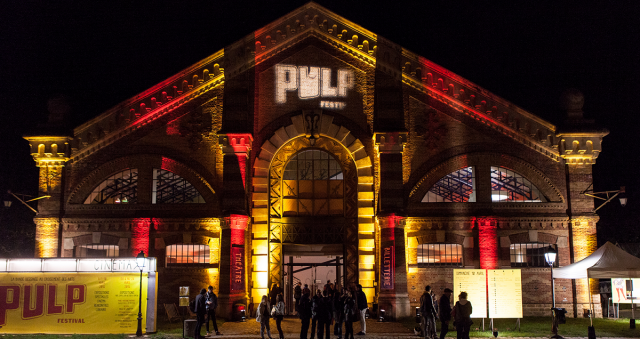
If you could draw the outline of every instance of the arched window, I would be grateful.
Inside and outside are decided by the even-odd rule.
[[[106,179],[94,189],[92,193],[86,198],[84,204],[135,204],[137,201],[138,169],[127,169],[115,174]]]
[[[282,193],[283,197],[283,216],[310,216],[327,215],[342,216],[344,212],[344,186],[342,168],[333,156],[324,151],[315,149],[303,151],[297,154],[288,162],[283,175]]]
[[[194,186],[188,181],[175,173],[162,169],[153,169],[153,179],[152,202],[154,204],[169,204],[192,203],[205,203],[204,199]]]
[[[551,244],[534,242],[532,243],[516,243],[510,245],[510,259],[512,267],[547,267],[549,266],[544,255],[546,250]],[[558,257],[557,255],[553,266],[558,267]],[[558,250],[555,244],[550,246],[556,247],[556,251]]]
[[[537,187],[521,175],[505,168],[501,167],[491,166],[491,184],[492,190],[491,194],[493,202],[547,202],[547,200],[541,193]]]
[[[418,245],[417,261],[418,267],[446,266],[455,267],[461,267],[463,264],[463,254],[462,245],[458,244],[444,243],[427,243]]]
[[[173,245],[166,246],[166,265],[169,266],[173,264],[210,264],[210,249],[208,245],[196,244],[175,244]]]
[[[436,184],[435,183],[423,198],[422,202],[476,202],[476,188],[474,171],[474,167],[470,166],[453,172],[440,179]]]

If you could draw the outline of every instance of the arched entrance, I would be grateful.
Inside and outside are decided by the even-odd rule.
[[[278,130],[272,138],[264,144],[254,164],[254,179],[252,239],[252,295],[254,304],[264,294],[273,283],[284,284],[284,266],[289,261],[288,256],[316,253],[326,256],[340,256],[344,266],[344,281],[362,284],[365,291],[372,300],[374,294],[375,262],[373,179],[370,160],[362,143],[343,127],[332,124],[332,116],[324,115],[318,125],[319,135],[313,145],[305,136],[304,121],[301,115],[292,117],[293,124]],[[339,185],[337,180],[320,180],[313,182],[295,183],[306,187],[291,187],[293,183],[287,173],[287,164],[303,154],[307,157],[326,157],[326,165],[320,165],[319,170],[326,169],[328,174],[332,165],[331,157],[340,168],[342,178]],[[324,186],[326,190],[313,191],[313,185]],[[343,190],[341,194],[330,193],[330,188]],[[338,206],[338,199],[343,205]]]

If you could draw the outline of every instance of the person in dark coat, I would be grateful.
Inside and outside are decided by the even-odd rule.
[[[205,321],[205,316],[207,312],[206,305],[206,298],[205,293],[206,295],[207,290],[203,288],[197,296],[196,295],[195,302],[196,324],[195,330],[194,339],[201,339],[205,337],[200,334],[201,328]]]
[[[460,292],[459,298],[454,307],[452,312],[457,332],[457,339],[469,339],[469,333],[470,327],[473,323],[470,317],[472,311],[472,307],[471,303],[467,299],[467,292]]]
[[[312,314],[311,308],[312,308],[310,296],[310,291],[308,288],[303,291],[301,298],[299,302],[298,311],[299,316],[301,320],[301,330],[300,339],[307,339],[307,335],[309,328],[311,318]]]
[[[316,295],[311,298],[312,309],[311,332],[311,339],[314,339],[316,335],[316,329],[318,321],[319,316],[320,317],[319,313],[322,301],[322,292],[319,288],[316,292]],[[317,338],[320,339],[322,338]]]
[[[353,322],[359,319],[359,311],[357,308],[357,304],[355,299],[352,295],[351,291],[345,289],[343,302],[344,304],[343,312],[344,314],[345,330],[344,339],[354,339],[353,328]]]
[[[299,313],[298,309],[299,307],[299,303],[302,296],[302,293],[301,282],[298,282],[294,289],[294,310],[298,313]]]
[[[422,316],[422,321],[421,325],[423,333],[424,338],[429,339],[434,339],[435,335],[435,324],[436,312],[433,304],[433,300],[431,294],[431,287],[427,285],[423,294],[420,299],[420,312]]]
[[[334,334],[340,339],[342,338],[342,324],[344,320],[344,301],[343,290],[340,284],[336,284],[333,297],[333,307],[334,315],[333,313],[334,325]]]
[[[452,311],[450,303],[450,298],[453,291],[449,288],[445,288],[444,293],[441,297],[439,301],[439,305],[438,309],[440,317],[441,326],[440,339],[445,339],[445,337],[448,332],[448,328],[449,322],[451,318],[451,311]]]
[[[325,290],[322,294],[323,294],[319,307],[316,312],[317,313],[318,329],[318,339],[322,339],[324,334],[326,335],[325,339],[330,339],[330,328],[332,320],[332,310],[333,300],[329,295],[329,290]]]
[[[360,319],[361,330],[356,335],[366,335],[366,312],[368,308],[368,304],[367,300],[366,295],[362,289],[362,285],[357,283],[357,292],[356,297],[357,307],[360,313],[359,315]]]
[[[284,292],[282,288],[280,287],[278,283],[274,283],[272,286],[272,288],[269,294],[270,304],[271,305],[276,305],[277,301],[276,300],[278,294],[283,294]]]
[[[206,324],[206,331],[208,336],[210,334],[209,329],[209,321],[213,321],[213,327],[216,335],[222,335],[218,330],[216,319],[216,309],[218,305],[218,299],[216,295],[213,291],[213,287],[209,285],[206,295],[205,294],[206,302],[207,315]]]

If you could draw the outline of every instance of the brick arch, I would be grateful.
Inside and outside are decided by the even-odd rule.
[[[108,177],[125,169],[160,168],[170,171],[182,177],[193,185],[203,197],[206,203],[217,203],[217,198],[212,186],[199,174],[194,170],[187,166],[173,159],[156,155],[143,154],[141,155],[131,155],[112,160],[100,166],[88,174],[73,190],[70,194],[67,203],[74,204],[83,204],[85,199],[92,191],[99,184]]]
[[[102,233],[100,233],[100,241],[95,243],[93,233],[90,234],[87,234],[69,238],[73,243],[73,255],[75,258],[75,251],[76,247],[84,245],[115,245],[120,246],[120,239],[126,239],[128,245],[129,238],[125,237],[119,237],[119,236]],[[128,250],[125,248],[120,250],[124,250],[125,252]]]
[[[549,202],[559,202],[564,203],[565,199],[561,192],[541,170],[529,163],[521,159],[504,154],[484,152],[479,152],[455,156],[437,165],[428,171],[414,186],[409,195],[409,203],[420,203],[423,197],[434,184],[439,180],[450,173],[465,167],[473,166],[481,162],[487,163],[491,166],[497,166],[506,168],[516,172],[526,178],[540,190],[543,195],[549,199]]]
[[[313,147],[305,137],[305,125],[302,114],[290,117],[291,124],[278,128],[269,139],[265,141],[259,150],[253,166],[252,229],[254,243],[263,242],[268,244],[267,253],[257,253],[262,250],[254,246],[252,262],[268,262],[267,271],[260,271],[254,266],[254,275],[265,277],[266,281],[261,280],[254,282],[252,294],[257,295],[264,292],[271,284],[282,281],[281,265],[283,258],[281,239],[281,199],[278,188],[281,184],[283,169],[289,159],[303,149],[318,148],[327,151],[336,157],[345,171],[350,172],[352,185],[345,183],[345,200],[348,205],[350,199],[354,202],[352,207],[345,206],[345,216],[350,222],[347,226],[345,246],[347,255],[345,259],[346,280],[354,282],[359,280],[358,257],[366,257],[367,262],[374,262],[373,248],[358,248],[358,238],[374,239],[374,185],[372,162],[362,142],[351,133],[350,129],[333,123],[335,117],[324,112],[318,126],[319,138]],[[373,280],[370,285],[362,281],[364,287],[373,288]],[[373,271],[373,264],[369,270]]]

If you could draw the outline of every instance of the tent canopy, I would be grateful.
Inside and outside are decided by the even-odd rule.
[[[559,279],[605,278],[640,278],[640,259],[626,252],[610,242],[607,242],[592,254],[580,261],[564,267],[553,269],[553,277]]]

